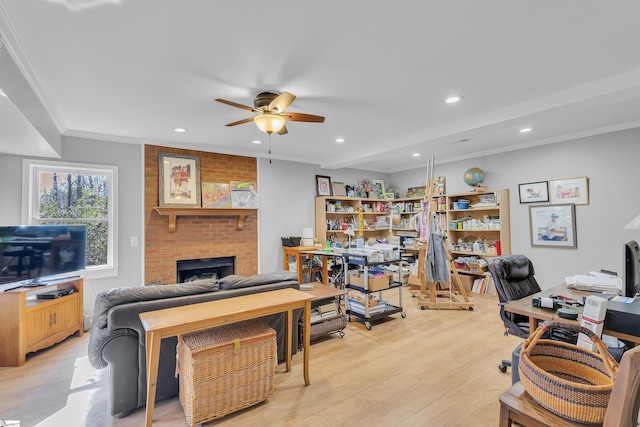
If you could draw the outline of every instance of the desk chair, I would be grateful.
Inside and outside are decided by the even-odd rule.
[[[638,413],[640,409],[640,365],[640,345],[623,354],[617,376],[615,380],[605,415],[603,427],[629,427],[638,425]],[[521,383],[518,382],[500,396],[500,427],[512,426],[514,422],[529,427],[547,427],[586,426],[583,424],[572,422],[555,415],[538,404],[526,392]]]
[[[509,334],[515,335],[523,339],[527,338],[530,332],[528,320],[528,317],[514,313],[505,312],[504,306],[510,302],[526,297],[541,291],[541,289],[534,276],[535,271],[531,262],[526,256],[518,254],[495,257],[490,260],[488,267],[495,283],[496,288],[500,303],[500,316],[505,326],[505,336]],[[503,360],[499,367],[502,372],[506,372],[507,367],[511,366],[511,360]]]

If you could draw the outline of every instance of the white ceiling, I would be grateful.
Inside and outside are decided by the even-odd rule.
[[[438,163],[640,126],[640,2],[633,0],[610,1],[590,0],[532,1],[518,0],[383,1],[367,0],[310,2],[277,0],[214,1],[208,0],[0,0],[0,34],[61,134],[167,145],[234,154],[268,156],[268,137],[251,123],[225,128],[224,124],[251,116],[252,113],[213,101],[219,97],[249,106],[259,91],[288,91],[298,96],[288,110],[326,116],[326,123],[287,123],[288,135],[272,135],[272,158],[316,163],[326,168],[347,167],[392,172],[423,166],[432,155]],[[465,97],[459,104],[445,105],[444,99],[455,92]],[[189,130],[179,135],[171,129],[178,125]],[[530,126],[534,131],[521,135],[519,128]],[[251,144],[256,138],[266,142],[261,145]],[[347,140],[341,144],[334,142],[339,136]]]

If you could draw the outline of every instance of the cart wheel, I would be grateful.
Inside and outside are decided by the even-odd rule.
[[[345,335],[346,334],[342,331],[339,331],[338,334],[340,338],[343,338]]]
[[[421,306],[420,309],[422,310],[426,310],[426,306]]]
[[[475,309],[473,307],[469,307],[468,309],[469,311],[473,311]]]
[[[503,364],[501,364],[498,366],[499,370],[503,373],[506,373],[507,369],[507,366]]]
[[[416,298],[417,296],[414,294],[412,294],[412,298]]]
[[[372,325],[368,322],[365,322],[365,325],[367,330],[371,330],[372,329]]]
[[[401,315],[402,318],[406,318],[406,313],[404,312],[402,312]]]

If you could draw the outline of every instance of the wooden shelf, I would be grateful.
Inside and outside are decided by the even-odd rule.
[[[168,216],[169,224],[169,232],[176,232],[176,221],[178,216],[233,216],[237,217],[237,230],[243,230],[244,218],[257,212],[257,208],[197,208],[175,207],[154,207],[153,210],[163,216]]]

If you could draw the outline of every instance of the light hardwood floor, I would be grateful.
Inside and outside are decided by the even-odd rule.
[[[510,371],[503,375],[497,367],[501,359],[508,358],[519,340],[514,336],[504,337],[496,299],[474,296],[475,311],[449,310],[421,310],[407,288],[403,288],[407,318],[396,314],[375,323],[371,331],[366,330],[362,322],[350,322],[343,339],[335,335],[311,343],[310,386],[305,387],[302,375],[302,353],[294,355],[291,373],[284,373],[284,365],[277,366],[275,394],[262,404],[210,422],[206,426],[346,426],[350,425],[389,426],[498,426],[499,408],[498,395],[510,386]],[[25,366],[17,368],[0,368],[0,419],[19,419],[22,426],[138,426],[144,423],[144,409],[139,409],[126,418],[114,419],[108,413],[107,370],[96,370],[90,367],[86,357],[89,333],[80,338],[72,337],[53,347],[30,355]],[[155,409],[154,426],[188,426],[177,397],[158,402]]]

